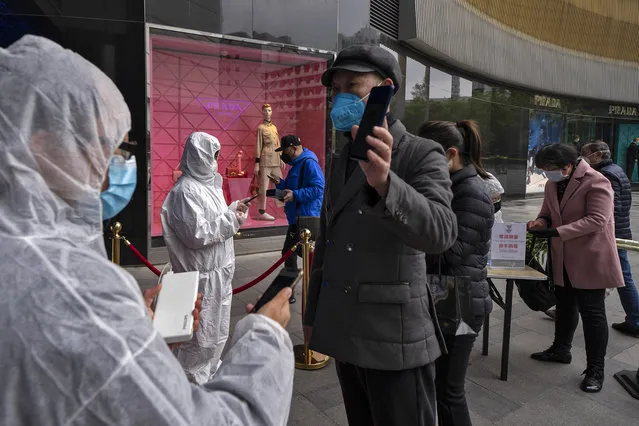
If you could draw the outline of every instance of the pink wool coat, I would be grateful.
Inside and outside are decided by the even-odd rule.
[[[579,289],[598,289],[622,287],[624,283],[615,240],[614,218],[613,214],[614,206],[613,190],[608,179],[593,169],[584,161],[579,161],[560,203],[558,199],[556,183],[550,181],[546,184],[544,200],[539,217],[551,219],[551,228],[556,228],[560,236],[551,239],[553,277],[556,285],[564,286],[563,266],[565,267],[572,286]]]

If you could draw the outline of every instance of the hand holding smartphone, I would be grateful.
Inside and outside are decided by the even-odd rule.
[[[258,194],[247,199],[241,200],[242,203],[248,205],[250,204],[250,202],[257,198],[260,195]]]
[[[288,286],[293,290],[302,279],[297,279],[299,274],[296,272],[292,272],[282,271],[264,293],[260,298],[251,311],[251,313],[256,313],[266,304],[270,301],[283,289]]]
[[[383,125],[394,90],[393,86],[386,85],[373,88],[370,93],[363,116],[360,122],[359,129],[350,149],[350,157],[357,160],[368,161],[367,152],[371,147],[366,141],[367,136],[373,135],[373,127]]]
[[[268,176],[267,174],[268,179],[272,181],[275,184],[279,184],[281,180],[280,178],[277,178],[269,174]]]

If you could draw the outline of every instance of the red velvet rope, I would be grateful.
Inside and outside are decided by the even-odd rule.
[[[122,239],[125,243],[131,250],[147,267],[149,269],[156,275],[159,276],[161,275],[161,271],[159,270],[152,264],[139,252],[135,246],[125,239]]]
[[[263,280],[272,273],[293,254],[297,250],[297,246],[295,246],[286,253],[273,265],[269,269],[259,276],[252,281],[244,285],[233,290],[234,295],[242,292],[254,286]]]
[[[233,290],[233,294],[238,294],[254,286],[262,281],[271,274],[291,256],[292,256],[297,249],[297,244],[286,253],[273,265],[269,269],[252,281],[238,288]],[[160,276],[161,272],[142,255],[127,239],[123,238],[124,242],[131,250],[155,275]]]

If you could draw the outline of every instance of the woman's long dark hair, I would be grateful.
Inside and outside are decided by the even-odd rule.
[[[441,144],[445,151],[451,148],[457,148],[463,161],[464,165],[472,164],[477,171],[478,175],[485,179],[489,177],[488,173],[484,168],[481,159],[481,146],[482,144],[478,125],[475,121],[469,120],[464,120],[456,123],[448,121],[430,121],[421,125],[418,132],[418,136],[425,138],[431,139]]]

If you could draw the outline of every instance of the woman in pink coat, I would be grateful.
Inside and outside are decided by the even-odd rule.
[[[608,180],[580,159],[574,147],[560,143],[543,147],[535,157],[536,167],[544,170],[549,180],[546,185],[543,204],[538,218],[528,223],[528,229],[534,233],[552,238],[551,250],[554,282],[557,299],[554,343],[547,350],[530,355],[535,360],[568,364],[572,361],[571,344],[581,314],[583,324],[588,367],[580,387],[584,392],[600,392],[604,377],[604,361],[608,340],[608,328],[604,301],[606,288],[622,287],[624,283],[616,248],[613,209],[613,191]]]

